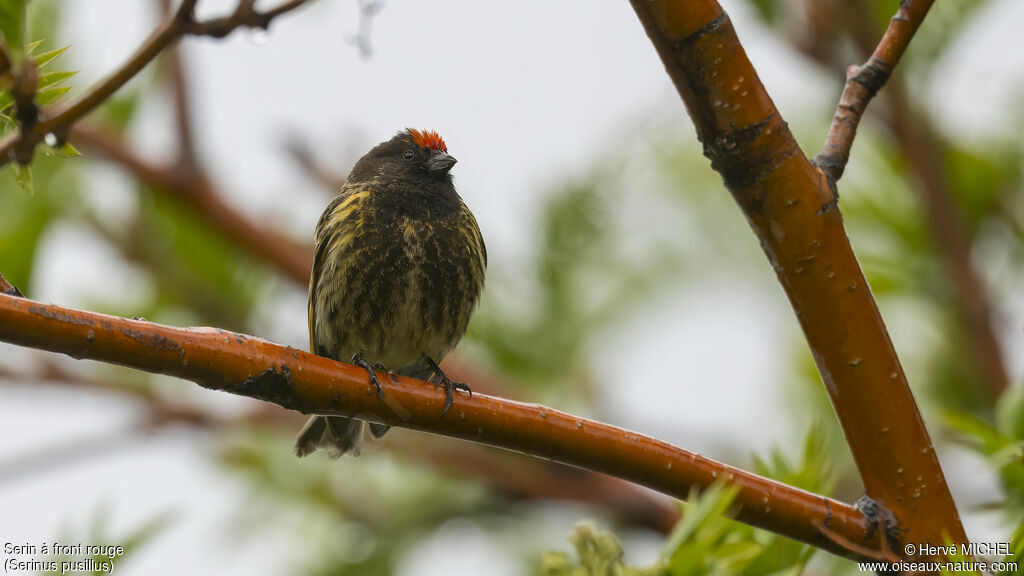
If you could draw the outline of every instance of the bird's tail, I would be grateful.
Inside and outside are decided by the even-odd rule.
[[[331,459],[337,458],[347,453],[357,456],[360,452],[367,433],[376,439],[382,437],[390,427],[384,424],[372,423],[365,422],[357,419],[339,416],[312,416],[300,432],[296,440],[295,451],[297,455],[301,457],[311,454],[319,449],[326,451]]]

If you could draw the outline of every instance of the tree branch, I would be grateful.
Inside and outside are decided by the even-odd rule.
[[[137,74],[164,50],[185,35],[207,36],[222,38],[240,27],[267,28],[274,18],[304,4],[309,0],[291,0],[274,9],[262,12],[253,9],[254,0],[240,0],[234,13],[228,17],[199,22],[194,19],[194,10],[197,0],[183,0],[177,11],[163,21],[154,32],[121,67],[80,96],[69,101],[56,103],[42,112],[41,119],[30,126],[23,125],[19,133],[12,133],[0,140],[0,168],[11,160],[11,153],[18,147],[18,163],[27,164],[31,159],[31,150],[50,133],[56,137],[58,147],[66,141],[72,124],[95,109]]]
[[[863,558],[822,533],[814,523],[820,523],[855,545],[871,548],[877,545],[862,513],[851,506],[751,474],[643,435],[532,404],[526,404],[480,394],[459,397],[447,416],[442,415],[443,398],[431,383],[398,376],[397,383],[382,377],[385,387],[382,397],[376,395],[363,369],[249,336],[211,328],[181,329],[70,309],[7,296],[0,296],[0,340],[191,380],[204,387],[265,400],[298,412],[353,416],[495,446],[616,476],[682,499],[692,487],[705,488],[721,478],[739,487],[737,519],[848,557]]]
[[[177,163],[166,166],[157,165],[141,157],[117,139],[97,129],[84,125],[76,125],[72,133],[72,141],[98,153],[128,169],[141,181],[159,191],[168,192],[190,204],[195,211],[234,242],[254,255],[271,263],[301,285],[305,285],[309,279],[312,261],[311,250],[283,236],[264,224],[258,225],[230,206],[220,191],[202,171],[198,165],[189,170],[178,170]]]
[[[861,66],[850,66],[847,71],[847,79],[822,150],[814,158],[813,163],[834,183],[840,179],[845,169],[860,120],[869,102],[885,84],[932,5],[933,0],[902,0],[898,12],[893,17],[883,37],[866,63]]]
[[[183,62],[182,49],[180,45],[176,45],[168,50],[164,60],[165,67],[164,72],[165,82],[170,85],[174,112],[175,126],[178,138],[179,163],[184,170],[195,170],[199,161],[196,149],[196,140],[192,123],[192,109],[189,95],[187,77]],[[158,4],[164,13],[170,14],[172,9],[171,0],[160,0]]]
[[[386,444],[387,450],[445,473],[473,479],[513,499],[558,500],[579,502],[604,509],[632,524],[669,534],[679,519],[679,509],[670,499],[620,479],[537,459],[527,459],[518,454],[507,454],[461,443],[425,442],[423,436],[399,437]],[[274,404],[260,403],[258,408],[239,415],[225,415],[188,403],[173,402],[150,387],[113,380],[91,378],[64,369],[56,362],[41,361],[32,372],[17,372],[0,367],[0,381],[43,382],[73,389],[83,389],[125,395],[139,402],[144,410],[143,420],[135,427],[122,434],[145,433],[164,426],[183,425],[206,431],[214,431],[241,426],[271,427],[293,435],[305,420],[297,413],[282,411]],[[62,444],[50,448],[34,449],[30,455],[0,461],[0,482],[21,479],[30,474],[47,471],[68,462],[70,452],[77,458],[102,453],[91,442],[75,443],[76,450],[70,450]],[[486,389],[482,381],[474,380],[476,389]],[[119,448],[130,444],[120,443],[110,448]]]
[[[797,315],[856,462],[868,495],[897,518],[900,537],[908,542],[943,545],[948,537],[958,544],[967,540],[945,479],[903,371],[867,283],[850,246],[834,194],[834,183],[807,161],[746,56],[728,16],[714,0],[630,0],[688,110],[707,155],[748,219]],[[879,60],[894,63],[931,2],[919,0],[904,6],[879,50]]]
[[[347,180],[347,176],[333,171],[318,160],[309,145],[297,135],[293,135],[286,138],[284,149],[287,154],[305,174],[333,197],[341,190]]]
[[[917,180],[913,187],[920,197],[940,255],[945,263],[948,278],[955,291],[955,302],[969,337],[967,344],[974,363],[993,397],[997,396],[1011,384],[992,322],[992,311],[982,280],[970,259],[970,241],[954,202],[949,180],[944,171],[936,135],[927,118],[916,114],[911,107],[903,79],[897,75],[887,92],[889,108],[884,120],[899,144],[901,150]],[[852,3],[849,17],[844,18],[857,44],[866,52],[872,50],[868,39],[872,33],[872,6],[863,0]]]

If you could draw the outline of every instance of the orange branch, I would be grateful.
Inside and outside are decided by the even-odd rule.
[[[992,322],[993,312],[986,295],[984,283],[970,260],[970,240],[956,207],[938,147],[938,137],[930,127],[927,118],[914,112],[908,99],[904,83],[898,75],[891,80],[887,93],[890,109],[883,119],[898,142],[903,155],[917,178],[913,186],[921,199],[940,255],[946,264],[949,280],[956,292],[955,303],[959,310],[969,337],[967,344],[973,361],[993,397],[1011,385],[1005,363]],[[842,4],[843,11],[832,16],[845,24],[858,47],[865,53],[876,51],[874,43],[872,4],[862,0]],[[819,53],[808,52],[810,56],[825,65],[833,64]],[[830,28],[817,32],[816,37],[830,34],[833,41],[837,38],[834,30]]]
[[[893,17],[883,37],[867,62],[861,66],[851,66],[847,71],[847,80],[822,151],[814,157],[814,162],[833,183],[840,179],[845,169],[860,120],[868,104],[887,81],[930,8],[934,0],[903,0],[897,13]]]
[[[748,219],[797,315],[865,485],[867,495],[896,518],[900,537],[908,542],[943,545],[948,537],[958,543],[967,541],[958,514],[919,411],[870,290],[849,243],[830,182],[803,154],[751,65],[726,14],[714,0],[630,0],[688,110],[707,155]],[[930,2],[919,0],[901,11],[911,23],[909,29],[899,21],[890,26],[890,39],[878,52],[888,62],[895,62]]]
[[[298,412],[357,416],[403,427],[491,445],[619,477],[678,498],[686,497],[692,487],[705,488],[721,478],[739,487],[737,519],[844,556],[863,558],[836,542],[848,541],[863,547],[872,546],[865,516],[852,506],[766,479],[643,435],[534,404],[526,404],[482,394],[460,396],[447,416],[442,415],[443,396],[428,382],[402,377],[395,382],[381,375],[385,387],[382,397],[377,397],[363,369],[245,335],[212,328],[182,329],[38,303],[27,299],[0,295],[0,340],[191,380],[206,388],[261,399]],[[825,525],[842,539],[824,536],[815,523]]]
[[[388,451],[446,473],[475,480],[513,499],[558,500],[578,502],[601,508],[630,523],[666,534],[670,533],[681,515],[679,509],[671,499],[623,480],[551,462],[454,442],[425,441],[424,436],[389,436]],[[125,395],[141,403],[145,413],[140,424],[132,430],[119,433],[115,437],[132,436],[131,432],[147,432],[163,426],[186,425],[197,429],[214,431],[238,426],[266,426],[292,434],[306,421],[300,414],[281,410],[276,405],[265,403],[240,415],[219,414],[196,405],[171,401],[148,386],[135,385],[113,380],[90,378],[64,369],[58,363],[43,361],[31,372],[12,371],[0,366],[0,381],[39,382],[80,389],[88,389]],[[67,463],[71,454],[74,459],[98,454],[94,440],[88,440],[70,448],[62,443],[49,448],[33,448],[30,454],[0,461],[0,481],[21,479],[30,474],[52,470]],[[485,391],[484,380],[473,379],[475,388]],[[121,442],[113,448],[129,445]]]

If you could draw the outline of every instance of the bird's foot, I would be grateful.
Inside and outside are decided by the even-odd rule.
[[[446,396],[442,416],[446,415],[453,403],[455,389],[466,392],[472,398],[472,391],[466,383],[452,381],[432,359],[428,358],[426,360],[429,367],[435,374],[435,388],[439,386],[444,388]]]
[[[376,389],[378,398],[382,395],[382,388],[376,374],[375,370],[380,370],[386,372],[390,375],[390,373],[384,364],[378,361],[372,364],[368,363],[363,357],[361,352],[358,352],[352,356],[351,364],[358,366],[366,370],[372,383]],[[394,375],[391,375],[393,382],[394,380]]]
[[[397,375],[388,369],[386,365],[382,361],[378,361],[370,365],[375,369],[382,371],[386,373],[393,383],[398,383]]]

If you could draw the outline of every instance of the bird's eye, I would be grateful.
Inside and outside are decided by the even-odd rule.
[[[412,160],[415,156],[414,152],[410,150],[409,150],[405,152],[403,156],[405,160]]]

